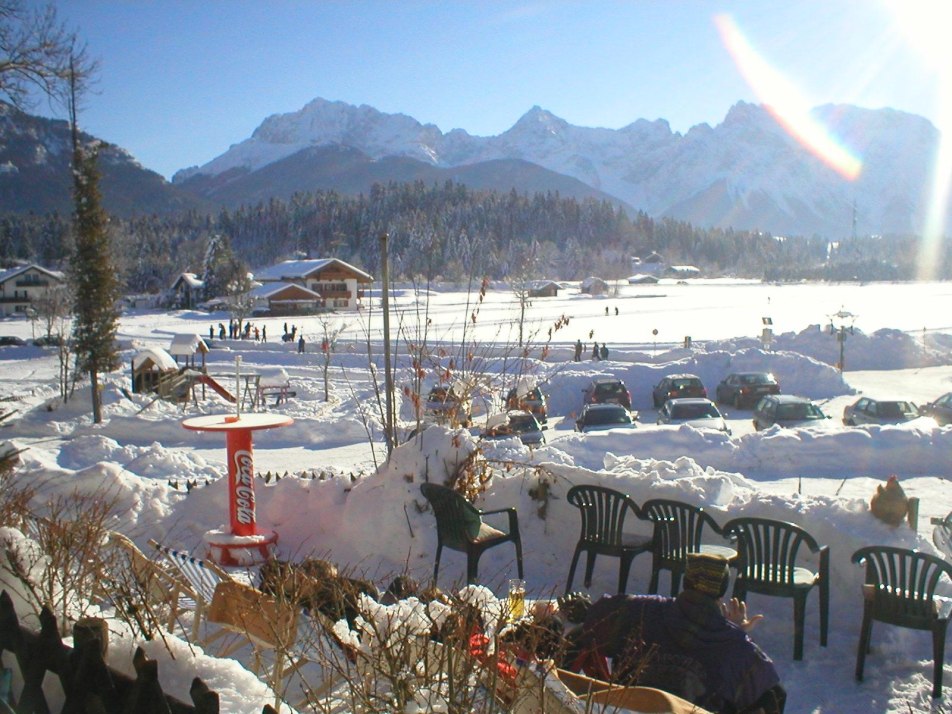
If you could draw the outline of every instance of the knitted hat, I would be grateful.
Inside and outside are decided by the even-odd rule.
[[[699,591],[712,597],[719,598],[726,592],[729,576],[728,560],[720,555],[696,553],[690,553],[687,557],[687,563],[684,578],[685,588]]]

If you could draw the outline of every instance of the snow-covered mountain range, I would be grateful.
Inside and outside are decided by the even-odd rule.
[[[671,216],[701,225],[765,230],[778,234],[845,236],[856,234],[920,233],[924,223],[931,171],[940,136],[934,126],[924,118],[890,109],[872,110],[843,105],[816,108],[812,114],[863,162],[857,178],[848,181],[801,145],[761,106],[740,102],[717,127],[699,124],[684,134],[672,131],[665,120],[638,120],[618,130],[575,126],[536,106],[499,136],[479,137],[457,128],[447,133],[402,114],[385,114],[371,107],[315,99],[297,112],[268,117],[250,137],[204,165],[177,172],[172,182],[212,200],[233,184],[231,203],[246,193],[235,181],[254,186],[258,195],[276,182],[285,190],[309,190],[315,180],[314,171],[303,171],[318,147],[346,147],[367,156],[367,167],[398,156],[403,170],[415,164],[442,169],[458,169],[494,162],[495,183],[505,183],[510,160],[523,161],[576,180],[655,217]],[[249,182],[249,177],[270,167],[268,182]],[[327,153],[316,152],[324,162],[321,171],[328,172]],[[526,190],[514,180],[516,190]]]

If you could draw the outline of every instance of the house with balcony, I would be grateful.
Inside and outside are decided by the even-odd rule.
[[[339,259],[313,259],[287,260],[254,273],[254,279],[264,287],[270,284],[281,283],[298,285],[319,296],[319,308],[346,311],[356,311],[360,308],[366,286],[374,282],[371,275]]]
[[[0,316],[6,317],[15,316],[27,316],[33,303],[39,299],[50,289],[64,285],[66,281],[64,274],[58,271],[53,271],[36,264],[29,264],[0,272]]]

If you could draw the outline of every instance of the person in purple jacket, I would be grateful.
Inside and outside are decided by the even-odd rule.
[[[588,673],[623,684],[635,684],[663,689],[719,714],[777,714],[783,711],[786,696],[772,661],[746,634],[763,618],[759,615],[748,618],[745,604],[734,599],[727,603],[721,602],[729,580],[728,562],[722,557],[691,553],[688,558],[683,591],[675,598],[647,595],[620,595],[603,597],[590,607],[580,628],[574,633],[566,662],[569,666],[611,660],[611,670],[595,671],[586,666]]]

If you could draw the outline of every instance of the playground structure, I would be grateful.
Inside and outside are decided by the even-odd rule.
[[[204,358],[209,348],[198,335],[175,335],[169,352],[161,348],[146,348],[137,353],[132,359],[132,392],[137,393],[154,393],[156,398],[184,404],[207,399],[206,387],[234,405],[240,397],[240,409],[255,409],[267,406],[268,400],[274,398],[273,406],[278,406],[297,394],[290,389],[289,375],[282,369],[259,373],[242,373],[235,394],[223,385],[229,379],[234,380],[233,376],[219,375],[219,379],[208,373]],[[196,355],[201,355],[201,365],[196,366]],[[184,358],[184,364],[179,363],[179,358]]]

